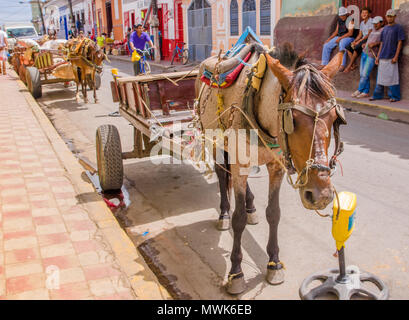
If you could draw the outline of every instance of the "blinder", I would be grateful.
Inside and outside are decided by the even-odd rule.
[[[343,152],[343,144],[340,139],[339,128],[340,125],[346,125],[347,123],[343,107],[336,103],[336,99],[332,98],[325,103],[324,107],[317,112],[305,106],[295,103],[283,103],[279,105],[281,129],[281,135],[284,142],[283,149],[286,161],[286,166],[292,174],[296,172],[296,171],[292,162],[291,156],[288,144],[288,136],[293,133],[295,128],[292,110],[297,110],[311,117],[319,117],[324,115],[331,111],[335,107],[337,118],[334,122],[333,126],[335,142],[335,151],[329,163],[329,167],[319,164],[310,164],[310,169],[316,169],[320,171],[326,171],[331,172],[331,170],[336,168],[337,157]],[[305,167],[303,171],[304,173],[306,168]]]

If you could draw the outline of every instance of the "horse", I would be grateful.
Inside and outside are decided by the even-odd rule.
[[[334,189],[331,182],[331,173],[343,148],[339,133],[339,126],[346,123],[342,107],[336,103],[333,79],[340,68],[344,52],[337,54],[326,67],[320,70],[295,53],[289,46],[268,52],[264,46],[252,45],[251,56],[235,82],[228,88],[213,87],[202,83],[204,70],[216,62],[216,74],[222,58],[212,57],[202,62],[196,84],[196,111],[200,118],[200,126],[203,131],[221,129],[235,133],[242,129],[258,129],[257,153],[257,166],[266,165],[269,176],[269,195],[266,216],[269,227],[269,238],[267,248],[268,258],[266,279],[272,286],[284,283],[284,264],[279,260],[278,228],[280,217],[279,192],[285,173],[294,188],[299,189],[299,194],[304,208],[312,210],[323,210],[333,201]],[[250,163],[241,164],[236,153],[232,155],[229,148],[225,144],[217,150],[213,150],[213,155],[222,152],[222,161],[215,166],[221,196],[218,226],[220,230],[230,229],[230,207],[229,196],[232,188],[235,196],[235,207],[231,221],[234,237],[234,242],[230,259],[232,263],[226,286],[227,292],[233,295],[242,294],[245,290],[245,281],[241,265],[242,259],[241,240],[246,224],[255,224],[259,221],[255,214],[254,197],[247,182]],[[328,159],[328,150],[331,140],[331,127],[336,141],[334,157]],[[251,67],[256,63],[264,60],[266,67],[262,77]],[[248,132],[244,144],[246,155],[249,155],[250,141]],[[290,176],[295,173],[299,174],[295,184]],[[259,82],[258,90],[251,84]]]
[[[102,71],[102,64],[106,57],[102,50],[98,48],[95,42],[87,38],[83,39],[72,39],[67,42],[65,46],[68,48],[68,60],[72,65],[76,86],[76,99],[79,104],[79,86],[81,83],[81,88],[83,95],[84,102],[88,104],[87,91],[87,84],[90,80],[90,86],[93,91],[93,95],[95,103],[99,103],[96,94],[96,87],[95,74]]]

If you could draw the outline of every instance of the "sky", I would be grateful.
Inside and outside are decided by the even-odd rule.
[[[9,24],[21,22],[30,22],[32,18],[31,11],[31,7],[28,0],[0,0],[0,26],[5,24]]]

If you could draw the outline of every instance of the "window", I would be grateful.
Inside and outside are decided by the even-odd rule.
[[[239,30],[238,11],[238,5],[237,0],[232,0],[230,4],[230,35],[232,36],[236,36],[239,34]]]
[[[271,0],[261,0],[260,3],[260,35],[271,35]]]
[[[257,28],[256,5],[255,0],[244,0],[243,5],[243,32],[244,32],[247,27],[251,27],[255,33]]]
[[[208,4],[206,0],[193,0],[189,8],[189,10],[194,10],[206,8],[210,8],[209,2]]]

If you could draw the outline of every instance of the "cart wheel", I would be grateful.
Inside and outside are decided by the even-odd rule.
[[[151,74],[151,67],[148,61],[146,60],[145,59],[144,66],[145,70],[145,74]]]
[[[120,137],[117,128],[112,125],[102,125],[97,129],[96,138],[96,150],[98,171],[101,187],[104,192],[112,190],[117,190],[121,189],[123,182],[123,172],[122,151]]]
[[[20,61],[18,56],[14,56],[13,67],[14,67],[14,71],[17,73],[19,72],[20,62]]]
[[[100,74],[96,73],[95,76],[96,90],[100,90],[99,89],[101,85],[101,78]],[[91,76],[87,77],[87,84],[90,89],[93,90],[93,84],[91,80]]]
[[[26,79],[27,87],[35,99],[39,98],[42,96],[42,92],[40,74],[37,68],[33,67],[27,67],[26,70]]]
[[[22,63],[19,67],[19,72],[18,72],[20,80],[25,84],[27,84],[26,75],[26,69],[25,65],[22,65]]]
[[[186,65],[188,63],[189,59],[189,51],[190,50],[186,49],[183,52],[182,61],[183,65]]]

